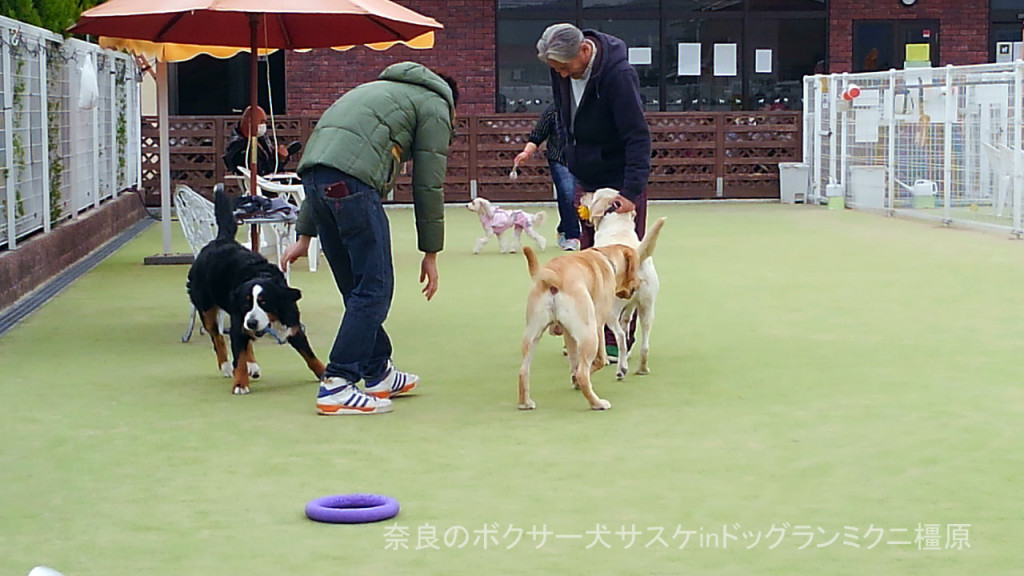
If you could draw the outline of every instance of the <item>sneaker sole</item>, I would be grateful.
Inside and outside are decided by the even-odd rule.
[[[418,380],[407,384],[401,389],[395,392],[383,391],[364,391],[368,395],[380,399],[390,398],[401,395],[406,394],[410,392],[418,387],[419,382]]]
[[[336,405],[323,405],[317,404],[317,410],[320,415],[334,416],[335,415],[370,415],[375,414],[388,413],[393,410],[393,405],[389,405],[384,407],[372,407],[358,408]]]

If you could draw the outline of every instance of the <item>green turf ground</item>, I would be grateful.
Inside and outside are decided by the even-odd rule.
[[[391,212],[398,280],[389,327],[399,365],[423,376],[422,393],[396,401],[393,415],[321,418],[314,411],[315,382],[295,352],[263,340],[256,348],[264,374],[248,397],[235,397],[217,370],[207,336],[179,343],[188,309],[183,287],[187,267],[144,267],[141,260],[159,250],[159,228],[151,228],[0,340],[0,574],[22,575],[41,563],[73,576],[366,574],[906,575],[1021,574],[1022,419],[1024,415],[1023,244],[1004,237],[859,213],[772,204],[652,205],[650,217],[669,216],[656,256],[662,286],[649,375],[615,382],[612,369],[596,374],[595,387],[615,408],[596,414],[570,386],[559,340],[544,338],[533,366],[534,412],[516,410],[516,379],[528,272],[522,255],[500,255],[494,242],[476,257],[470,251],[480,229],[474,214],[450,207],[447,248],[440,259],[441,291],[429,304],[420,295],[411,210]],[[376,492],[397,497],[403,510],[393,522],[358,526],[323,525],[305,520],[302,507],[312,498],[343,492]],[[326,358],[342,308],[328,270],[310,273],[301,265],[291,282],[303,290],[302,311],[315,349]],[[968,550],[947,550],[949,528],[967,523]],[[917,528],[938,530],[938,537],[914,544]],[[554,242],[552,222],[541,230]]]

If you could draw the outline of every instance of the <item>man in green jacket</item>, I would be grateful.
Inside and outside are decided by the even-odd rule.
[[[437,253],[443,249],[444,231],[443,187],[458,92],[455,81],[412,61],[389,65],[375,81],[358,86],[342,96],[322,115],[309,139],[298,169],[306,193],[297,224],[298,240],[281,256],[283,269],[307,252],[311,236],[318,236],[346,306],[317,397],[317,412],[327,415],[390,413],[391,397],[411,391],[419,384],[419,376],[395,369],[391,361],[392,345],[383,327],[393,296],[394,280],[389,224],[381,199],[393,187],[402,162],[413,160],[413,194],[419,250],[423,252],[419,281],[426,283],[422,291],[429,302],[438,289]],[[363,379],[365,392],[356,385]]]

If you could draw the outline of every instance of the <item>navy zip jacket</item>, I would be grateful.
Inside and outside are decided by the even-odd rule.
[[[573,98],[570,80],[551,70],[554,101],[559,110],[558,126],[568,166],[585,190],[592,191],[602,187],[614,188],[631,200],[636,200],[645,189],[650,172],[651,143],[650,132],[644,116],[640,95],[638,74],[628,62],[626,44],[616,37],[588,29],[582,32],[598,46],[590,76],[574,118],[572,113]]]

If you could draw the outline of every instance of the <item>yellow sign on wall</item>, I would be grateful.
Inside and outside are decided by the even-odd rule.
[[[926,43],[918,43],[914,44],[905,44],[906,56],[905,60],[908,62],[931,62],[930,51],[930,44]]]

